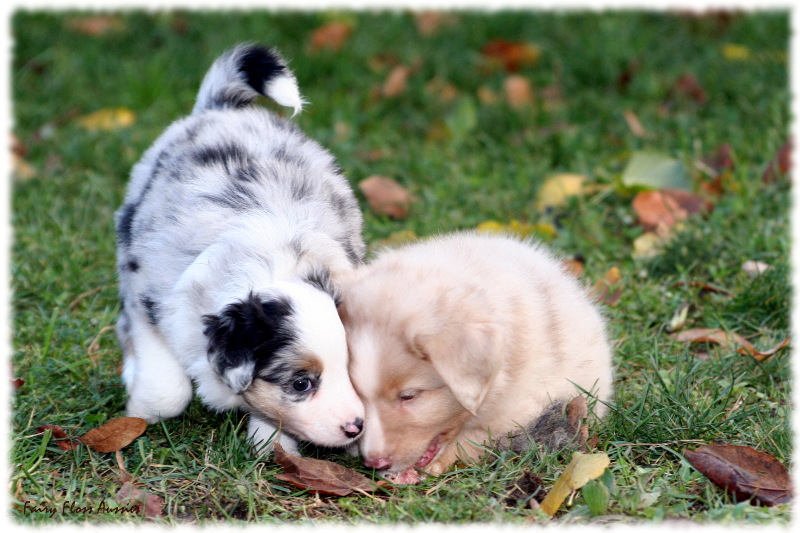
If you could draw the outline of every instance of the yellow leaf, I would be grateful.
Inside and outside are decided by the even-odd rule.
[[[543,223],[530,224],[514,219],[507,224],[492,220],[483,222],[476,227],[477,232],[492,233],[498,233],[514,235],[521,237],[537,236],[547,238],[551,238],[555,236],[556,230],[551,224]]]
[[[635,259],[650,259],[657,256],[662,252],[664,245],[668,243],[671,238],[671,232],[664,231],[659,233],[647,231],[633,241],[633,248],[632,257]]]
[[[583,185],[586,179],[583,175],[565,173],[556,175],[549,178],[545,181],[539,190],[536,201],[536,209],[541,211],[549,207],[557,207],[565,204],[568,197],[579,195],[583,192]]]
[[[105,108],[89,114],[80,117],[76,119],[77,123],[86,130],[93,131],[109,131],[124,128],[133,124],[136,119],[135,113],[129,109],[121,107],[116,108]]]
[[[745,46],[733,44],[729,44],[723,45],[722,52],[724,58],[730,61],[745,61],[749,59],[751,54],[749,48]]]
[[[570,463],[556,481],[553,487],[542,502],[540,508],[551,517],[555,514],[569,495],[574,491],[580,488],[590,481],[601,476],[610,463],[609,457],[604,453],[598,453],[586,455],[579,452],[574,452]]]

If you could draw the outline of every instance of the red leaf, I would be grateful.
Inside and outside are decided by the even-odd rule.
[[[537,62],[541,54],[539,47],[530,43],[518,42],[512,42],[501,40],[493,40],[486,44],[481,51],[483,55],[491,61],[500,65],[508,72],[516,72],[523,66],[534,64]]]
[[[163,516],[163,510],[164,502],[160,497],[135,487],[132,481],[125,481],[115,496],[115,500],[119,503],[125,505],[136,505],[139,509],[139,513],[149,518],[155,518]]]
[[[78,439],[96,451],[103,453],[117,451],[129,444],[146,430],[147,425],[146,421],[140,418],[130,417],[120,417],[122,418],[113,419],[102,426],[91,430]]]
[[[374,491],[379,485],[353,470],[333,462],[291,455],[285,452],[277,442],[274,447],[274,458],[276,463],[283,467],[285,473],[274,476],[277,478],[314,493],[344,496],[356,491]]]
[[[51,430],[54,442],[59,446],[59,448],[66,451],[75,448],[76,444],[68,434],[58,425],[44,425],[37,427],[36,435],[43,434],[46,430]]]
[[[685,457],[696,469],[709,478],[713,483],[729,492],[738,501],[749,501],[766,507],[791,501],[791,483],[788,472],[784,465],[771,455],[754,449],[748,446],[724,445],[711,444],[685,453]]]

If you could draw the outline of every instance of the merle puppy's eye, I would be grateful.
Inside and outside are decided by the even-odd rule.
[[[313,384],[312,380],[306,377],[300,378],[295,380],[292,385],[294,389],[299,392],[307,392],[312,388]]]

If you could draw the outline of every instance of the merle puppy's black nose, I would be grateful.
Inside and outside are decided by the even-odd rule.
[[[354,421],[342,427],[342,429],[348,438],[354,438],[358,436],[361,432],[363,428],[363,420],[360,418],[356,418]]]

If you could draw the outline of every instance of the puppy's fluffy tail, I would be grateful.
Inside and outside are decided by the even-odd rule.
[[[304,102],[299,92],[296,79],[284,60],[277,51],[259,45],[243,44],[229,51],[216,60],[207,73],[201,85],[193,111],[194,114],[213,109],[235,109],[248,106],[258,94],[271,98],[281,105],[294,108],[294,115],[301,111]]]

